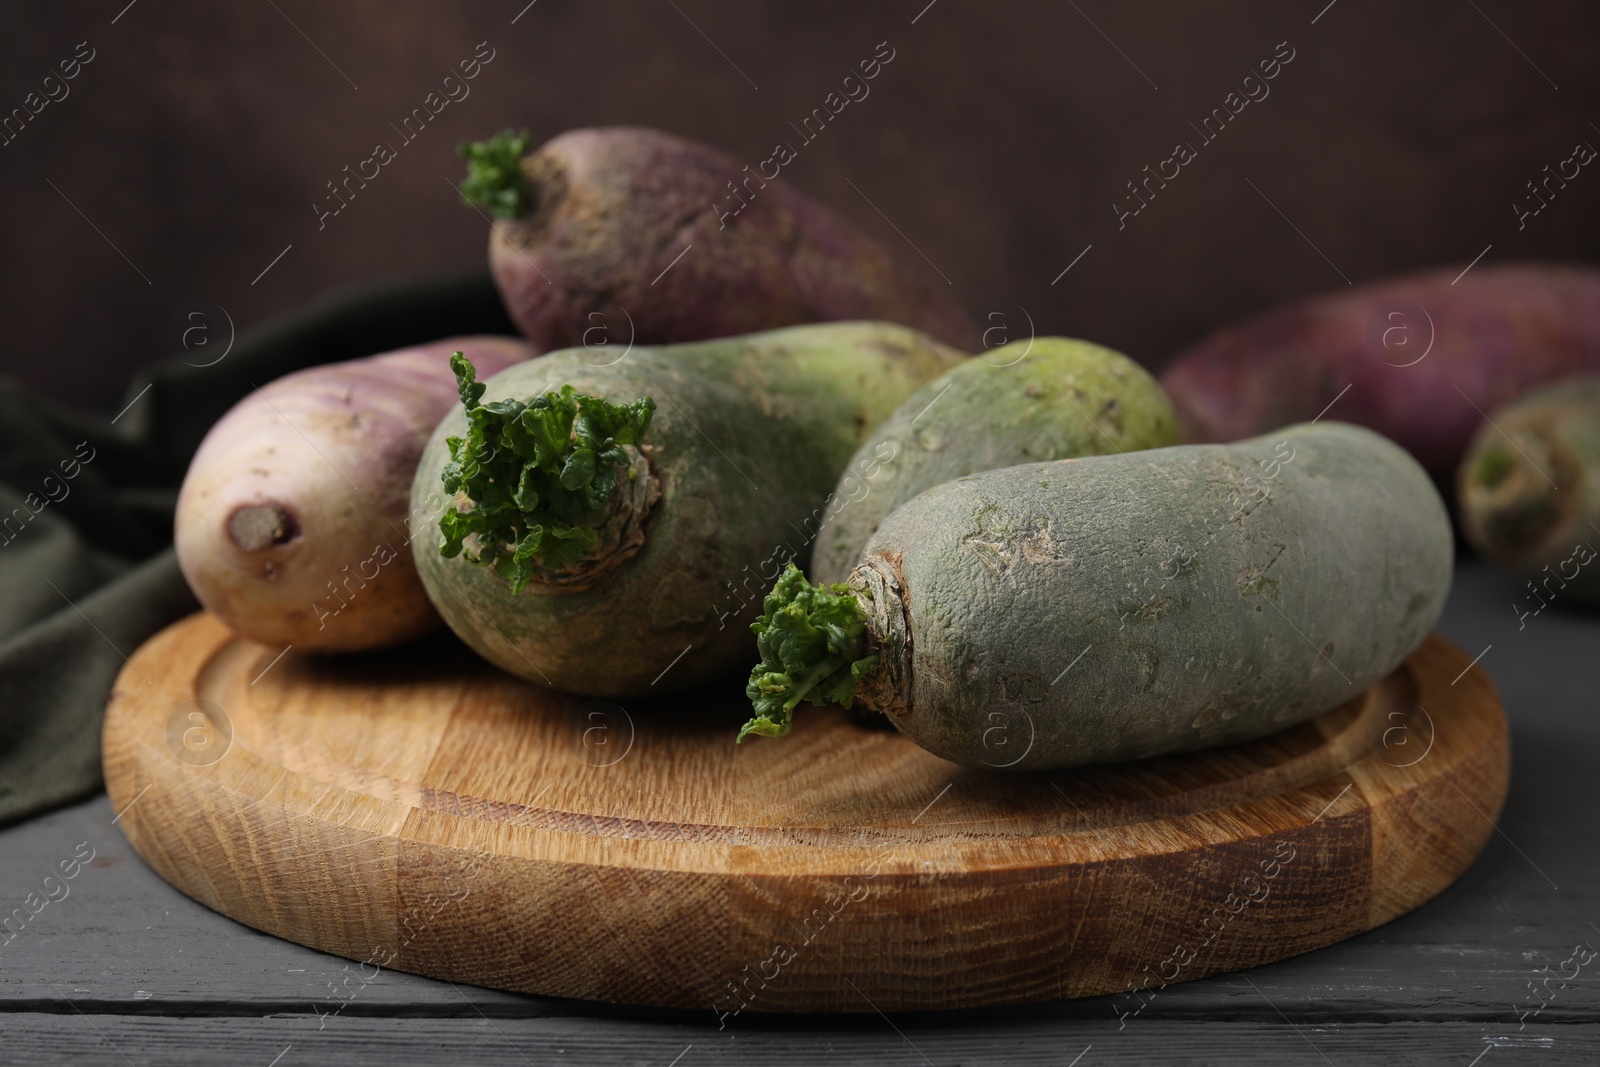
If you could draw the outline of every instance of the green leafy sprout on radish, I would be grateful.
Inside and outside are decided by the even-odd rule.
[[[879,656],[866,654],[866,616],[845,584],[811,586],[792,561],[763,601],[764,613],[750,627],[756,633],[761,662],[752,669],[746,692],[756,712],[740,731],[738,741],[747,735],[782,736],[791,731],[793,710],[804,698],[819,706],[831,701],[849,708],[863,677],[879,664]]]
[[[531,146],[531,138],[526,129],[518,134],[507,128],[486,141],[461,143],[456,153],[468,161],[468,173],[460,187],[461,196],[467,204],[485,209],[499,219],[516,219],[527,213],[532,204],[532,186],[520,162]]]
[[[604,518],[621,470],[631,479],[638,472],[625,447],[638,445],[648,429],[656,406],[649,396],[623,406],[576,392],[569,384],[525,402],[509,399],[480,404],[486,385],[476,381],[473,365],[459,351],[450,358],[467,420],[468,436],[447,438],[450,459],[441,476],[447,493],[465,496],[473,508],[464,512],[451,505],[440,518],[440,554],[491,567],[519,595],[541,568],[550,572],[572,566],[597,545],[596,525]],[[477,550],[464,549],[467,536],[476,534]]]

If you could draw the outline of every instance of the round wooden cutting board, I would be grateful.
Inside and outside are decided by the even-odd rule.
[[[1104,768],[1023,774],[960,769],[889,730],[858,727],[845,712],[806,707],[790,737],[732,742],[748,710],[739,685],[690,697],[614,703],[557,695],[499,673],[444,636],[386,653],[318,660],[238,640],[215,619],[197,614],[146,642],[119,678],[104,723],[104,775],[124,833],[164,879],[203,904],[258,929],[361,962],[347,984],[358,987],[385,967],[538,994],[719,1012],[940,1009],[1117,993],[1249,967],[1323,946],[1386,922],[1440,892],[1469,865],[1490,835],[1508,786],[1509,752],[1505,718],[1489,678],[1455,647],[1433,636],[1384,683],[1319,719],[1245,746]]]

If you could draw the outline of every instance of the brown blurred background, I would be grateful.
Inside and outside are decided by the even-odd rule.
[[[974,315],[1017,332],[1070,333],[1113,345],[1154,367],[1213,328],[1288,298],[1429,264],[1534,257],[1600,261],[1600,174],[1585,170],[1520,232],[1512,206],[1530,180],[1600,135],[1600,8],[1575,0],[1521,6],[1505,0],[1444,0],[1397,5],[1358,0],[981,3],[976,0],[754,4],[722,0],[547,0],[465,4],[103,1],[12,9],[0,34],[0,114],[24,104],[86,42],[94,58],[0,150],[0,316],[5,330],[0,369],[78,406],[114,413],[136,368],[173,350],[172,317],[200,301],[223,308],[240,329],[348,284],[483,263],[487,226],[448,187],[462,172],[453,146],[506,126],[529,127],[538,143],[569,127],[606,124],[653,125],[717,144],[754,166],[781,140],[801,148],[785,175],[930,272],[941,272]],[[312,206],[342,169],[369,155],[480,42],[495,50],[465,99],[451,105],[321,232]],[[801,147],[791,128],[884,40],[896,51],[863,100],[847,107],[815,142]],[[1190,129],[1282,42],[1295,57],[1214,142],[1202,145]],[[1184,139],[1200,147],[1199,157],[1120,232],[1111,205]]]

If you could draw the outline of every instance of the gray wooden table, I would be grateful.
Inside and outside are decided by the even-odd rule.
[[[261,1067],[307,1064],[631,1064],[690,1067],[706,1064],[871,1061],[879,1065],[1163,1063],[1167,1064],[1596,1064],[1600,1055],[1600,907],[1596,904],[1600,709],[1596,709],[1600,617],[1550,608],[1520,621],[1513,609],[1520,584],[1471,560],[1462,564],[1441,631],[1481,660],[1501,689],[1511,719],[1514,749],[1511,795],[1485,853],[1454,887],[1416,912],[1345,943],[1271,966],[1167,988],[1139,1016],[1120,1021],[1110,997],[945,1015],[761,1017],[746,1013],[720,1031],[714,1014],[644,1011],[503,993],[387,971],[346,1003],[330,991],[348,962],[243,927],[194,903],[159,880],[126,845],[104,795],[0,833],[0,916],[22,906],[63,860],[94,856],[8,943],[0,933],[0,1063],[226,1064]]]

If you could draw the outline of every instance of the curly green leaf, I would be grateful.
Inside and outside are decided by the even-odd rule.
[[[849,708],[862,680],[879,662],[877,655],[866,655],[866,617],[855,597],[841,584],[829,587],[810,585],[797,567],[791,562],[763,601],[764,612],[751,627],[756,634],[761,660],[752,670],[746,692],[756,713],[741,729],[736,740],[741,741],[746,735],[782,736],[792,729],[793,710],[803,699],[819,706],[831,701]]]
[[[648,429],[656,406],[649,396],[623,406],[578,393],[569,385],[525,401],[512,399],[480,404],[485,386],[475,380],[475,368],[459,351],[451,359],[468,424],[468,435],[447,438],[450,457],[440,476],[446,491],[471,503],[470,511],[451,506],[440,517],[440,554],[491,567],[517,593],[521,593],[540,570],[555,571],[575,565],[598,543],[597,525],[603,520],[611,494],[630,459],[622,446],[639,444]],[[475,534],[475,550],[465,543]]]
[[[461,143],[456,153],[467,160],[468,174],[459,187],[464,203],[487,210],[493,216],[504,219],[515,219],[526,215],[532,206],[533,196],[532,186],[520,162],[532,143],[527,130],[518,134],[507,128],[486,141]]]

